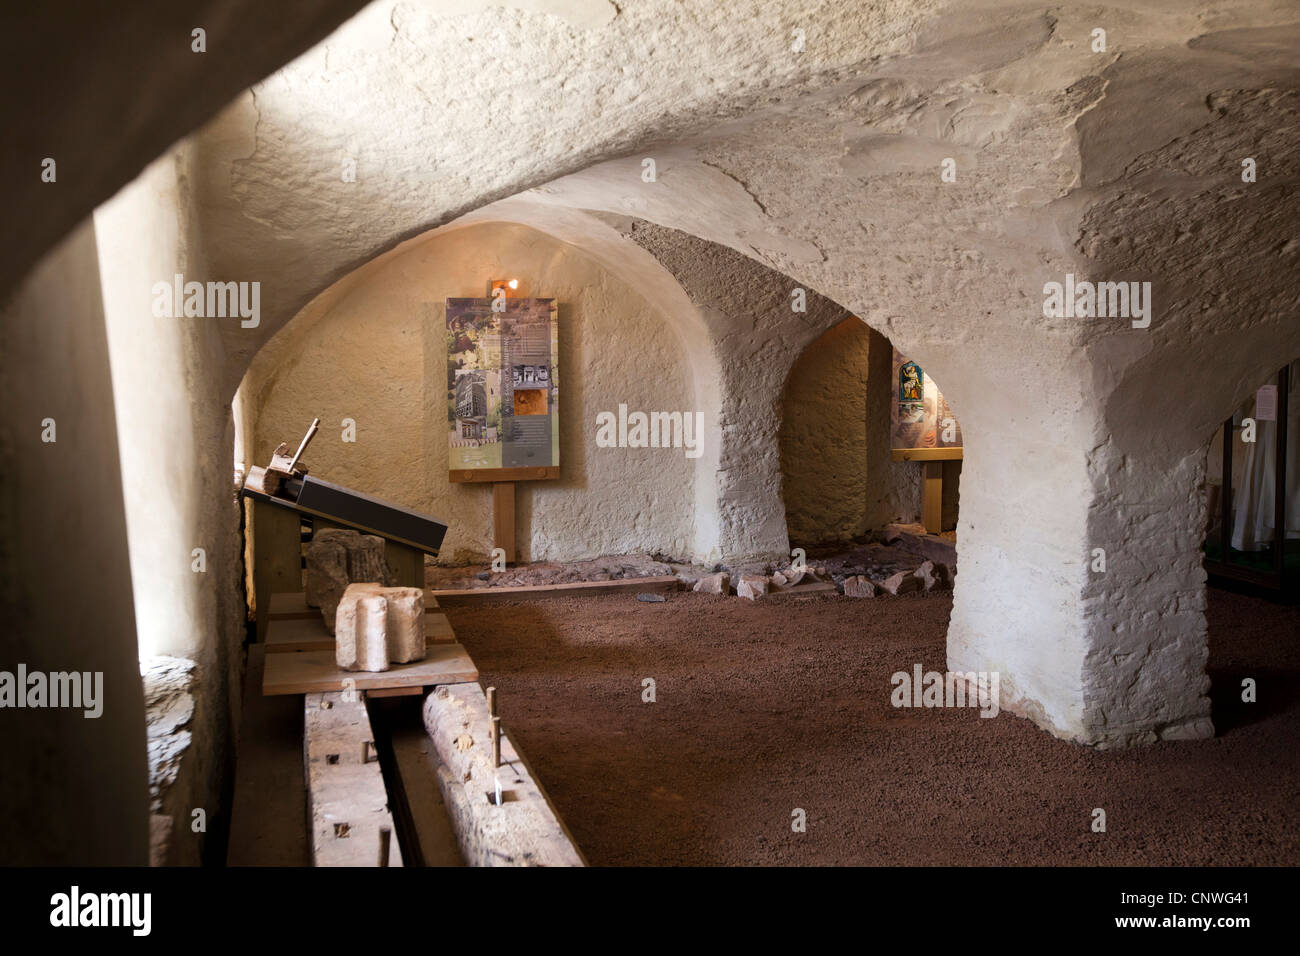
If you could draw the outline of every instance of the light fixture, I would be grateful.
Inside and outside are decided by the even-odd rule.
[[[489,297],[495,295],[497,290],[501,289],[504,294],[510,298],[524,295],[521,280],[517,278],[510,278],[508,279],[496,279],[490,280],[489,287]]]

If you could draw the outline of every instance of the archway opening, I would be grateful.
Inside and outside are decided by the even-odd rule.
[[[1294,613],[1284,606],[1300,600],[1300,360],[1295,360],[1267,378],[1231,412],[1210,441],[1206,460],[1204,565],[1207,575],[1206,613],[1209,647],[1207,666],[1213,721],[1220,735],[1291,709],[1300,696],[1279,637],[1294,628]]]
[[[1280,600],[1294,599],[1300,577],[1300,359],[1281,368],[1236,408],[1215,433],[1207,453],[1205,566],[1213,584],[1245,584],[1257,592]]]
[[[808,345],[792,366],[783,391],[780,443],[782,494],[791,546],[825,562],[840,575],[864,574],[876,582],[928,561],[946,566],[947,584],[955,572],[961,449],[961,429],[936,384],[917,363],[900,354],[885,336],[850,315]]]

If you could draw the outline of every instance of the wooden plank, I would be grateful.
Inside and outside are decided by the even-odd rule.
[[[307,786],[313,866],[379,866],[380,830],[386,827],[390,835],[396,833],[379,762],[373,756],[373,734],[364,701],[356,694],[328,693],[306,693],[303,703],[304,748],[303,755]],[[388,866],[403,865],[397,839],[390,838]],[[274,655],[267,660],[292,658],[297,655]]]
[[[298,591],[274,593],[270,596],[268,619],[272,621],[297,620],[320,620],[320,613],[319,609],[308,607],[305,602],[305,592]]]
[[[385,546],[385,557],[394,575],[393,582],[395,586],[425,588],[425,565],[424,552],[390,541]]]
[[[455,635],[446,615],[439,612],[431,613],[426,611],[425,620],[425,626],[426,644],[450,643],[455,641]]]
[[[252,509],[252,530],[254,550],[254,584],[257,609],[257,633],[259,642],[265,638],[272,595],[278,592],[302,590],[302,579],[300,517],[294,512],[254,499]]]
[[[310,651],[334,651],[336,643],[334,636],[327,632],[318,612],[313,619],[296,619],[277,621],[275,627],[268,630],[265,646],[268,653]],[[426,645],[454,642],[455,635],[445,614],[435,612],[424,614]]]
[[[493,511],[494,543],[495,547],[504,550],[506,563],[512,563],[516,561],[515,504],[515,482],[503,481],[493,483]]]
[[[347,671],[337,667],[334,650],[290,653],[267,654],[262,690],[264,695],[305,694],[352,689],[357,691],[398,687],[452,684],[478,680],[477,668],[459,643],[440,643],[429,646],[425,660],[404,664],[394,664],[389,670],[380,672]]]
[[[442,798],[437,772],[438,764],[432,743],[423,725],[421,700],[396,700],[369,709],[374,722],[378,711],[386,725],[378,730],[382,734],[386,729],[402,785],[423,864],[430,867],[465,867],[447,807]]]
[[[396,542],[437,556],[448,526],[440,520],[356,490],[334,484],[309,475],[304,477],[293,506],[300,511],[339,526],[379,535],[389,542]]]
[[[538,467],[491,468],[453,470],[449,472],[449,481],[453,483],[503,482],[556,479],[560,478],[560,466],[544,466]]]
[[[945,447],[941,448],[891,449],[891,460],[896,461],[928,461],[959,460],[963,458],[963,447]]]
[[[924,475],[924,487],[922,509],[922,523],[929,533],[936,534],[942,532],[942,460],[930,460],[925,462]]]
[[[421,696],[424,692],[423,686],[412,686],[410,687],[388,688],[368,690],[364,692],[367,698],[381,698],[415,696]]]
[[[453,606],[490,601],[525,600],[544,598],[582,596],[634,592],[659,593],[678,590],[678,582],[675,576],[668,575],[653,577],[604,581],[569,582],[561,584],[505,587],[490,587],[471,589],[432,591],[441,606]]]
[[[290,593],[280,593],[272,594],[270,600],[270,620],[319,620],[321,611],[316,608],[311,608],[306,605],[304,591]],[[424,592],[425,612],[429,613],[437,611],[438,603],[433,590],[426,588]]]
[[[770,590],[765,597],[769,599],[787,597],[793,598],[798,597],[806,597],[829,593],[838,593],[839,590],[833,582],[815,582],[803,583],[796,586]]]
[[[238,739],[226,865],[235,866],[310,866],[310,850],[306,810],[307,797],[302,764],[303,742],[303,711],[296,698],[266,698],[259,692],[263,680],[264,645],[249,645]]]
[[[1288,435],[1289,367],[1284,366],[1277,375],[1277,411],[1275,419],[1275,464],[1274,489],[1281,489],[1281,493],[1275,493],[1274,534],[1274,572],[1281,583],[1285,572],[1285,546],[1288,524],[1287,513],[1289,505],[1287,490]]]

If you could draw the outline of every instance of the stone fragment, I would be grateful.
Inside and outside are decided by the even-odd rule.
[[[931,591],[941,586],[941,572],[937,572],[936,565],[932,561],[926,560],[912,573],[921,583],[924,591]]]
[[[729,573],[719,572],[699,578],[692,591],[702,593],[725,594],[729,593],[730,583]]]
[[[737,596],[751,600],[754,600],[767,594],[769,590],[769,581],[766,575],[743,574],[740,578],[737,588]]]
[[[796,569],[792,567],[780,572],[781,576],[785,579],[786,586],[793,587],[798,585],[803,579],[807,573],[806,568]]]
[[[849,597],[862,598],[872,598],[876,596],[876,586],[866,577],[860,575],[846,578],[844,582],[844,594]]]
[[[770,582],[774,587],[781,588],[788,586],[788,579],[782,572],[778,571],[771,576]]]
[[[923,536],[927,534],[925,527],[918,523],[890,523],[885,526],[883,537],[886,544],[891,544],[906,535],[917,536]]]
[[[890,594],[895,595],[921,590],[924,586],[922,581],[911,572],[901,571],[884,580],[880,587]]]
[[[637,601],[645,603],[661,603],[667,600],[663,594],[643,592],[637,594]]]
[[[376,672],[388,670],[391,663],[404,663],[424,659],[425,651],[423,590],[411,587],[388,587],[372,583],[356,583],[348,586],[339,602],[336,614],[336,660],[340,668],[347,670]]]
[[[392,574],[385,559],[383,538],[348,529],[324,529],[314,534],[306,550],[306,604],[320,608],[326,629],[334,634],[337,608],[342,595],[350,584],[363,582],[392,585]]]

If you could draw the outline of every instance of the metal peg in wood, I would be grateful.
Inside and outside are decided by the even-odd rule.
[[[487,687],[486,692],[487,704],[490,717],[497,717],[496,700],[496,687]]]
[[[361,762],[366,765],[370,760],[371,749],[373,741],[363,741],[361,751]]]
[[[492,716],[491,721],[492,756],[494,769],[501,766],[500,725],[500,718],[496,716]]]
[[[378,865],[380,867],[388,867],[389,863],[391,834],[391,829],[388,827],[381,827],[379,832],[380,838]]]

